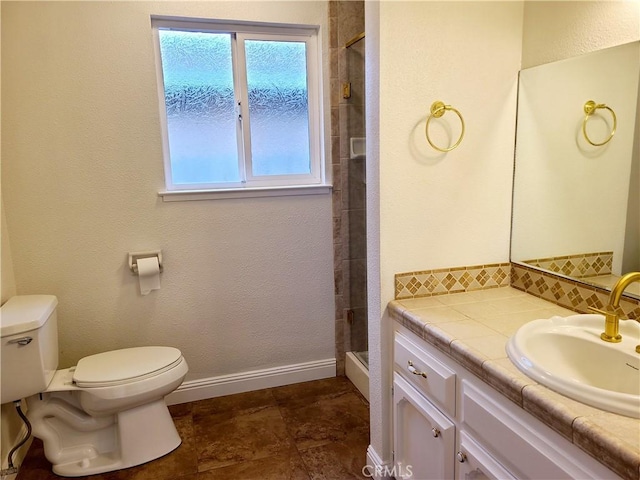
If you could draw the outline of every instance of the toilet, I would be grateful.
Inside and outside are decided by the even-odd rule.
[[[26,398],[28,418],[34,435],[43,441],[45,455],[53,466],[53,472],[60,476],[73,477],[97,474],[139,465],[163,456],[177,448],[181,441],[167,407],[164,398],[181,384],[189,368],[179,349],[162,346],[148,346],[109,351],[82,358],[75,367],[58,370],[57,297],[50,295],[25,295],[12,297],[0,309],[1,363],[1,404]]]

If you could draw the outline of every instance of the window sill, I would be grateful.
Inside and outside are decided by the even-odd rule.
[[[266,197],[289,196],[330,194],[333,186],[329,184],[321,184],[319,185],[287,186],[277,187],[264,187],[244,188],[226,189],[192,190],[161,191],[157,193],[162,198],[164,202],[185,201],[226,199],[235,198],[253,198]]]

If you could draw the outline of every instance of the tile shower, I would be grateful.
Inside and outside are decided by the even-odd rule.
[[[365,39],[359,35],[364,33],[364,1],[329,1],[331,64],[331,119],[332,161],[334,185],[333,197],[334,263],[336,310],[336,353],[338,374],[344,374],[346,352],[358,352],[357,356],[366,366],[367,360],[366,258],[366,214],[365,157],[357,151],[352,153],[352,139],[358,142],[365,137],[364,57],[365,53]]]

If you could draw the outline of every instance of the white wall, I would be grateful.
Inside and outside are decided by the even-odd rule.
[[[1,253],[0,266],[1,275],[0,282],[0,304],[4,303],[10,298],[16,294],[15,278],[13,268],[13,262],[9,237],[8,230],[6,223],[6,218],[4,206],[0,196],[0,215],[1,219],[0,234],[1,235],[0,246]]]
[[[16,294],[15,276],[13,270],[13,263],[7,226],[6,222],[4,205],[0,193],[0,305]],[[13,404],[3,404],[0,409],[0,468],[4,469],[8,467],[8,454],[13,447],[15,439],[20,435],[23,424],[16,412]],[[22,459],[26,450],[25,446],[15,454],[14,460],[16,464]],[[0,21],[1,19],[1,8],[0,10]]]
[[[181,349],[190,366],[188,380],[334,358],[333,245],[330,195],[165,203],[156,195],[164,186],[155,62],[149,15],[154,14],[321,25],[324,66],[328,66],[327,2],[220,2],[2,2],[3,131],[2,162],[3,197],[12,250],[18,294],[49,293],[59,297],[60,367],[72,365],[82,356],[115,348],[155,344],[173,345]],[[126,264],[126,252],[162,248],[165,266],[161,289],[143,297]]]
[[[616,1],[524,1],[523,45],[522,50],[522,69],[529,67],[572,57],[586,53],[638,40],[638,31],[640,27],[640,3],[636,1]]]
[[[522,3],[514,2],[382,2],[366,6],[367,62],[378,62],[367,66],[367,72],[377,68],[376,91],[370,91],[371,77],[367,76],[367,137],[379,134],[379,144],[368,142],[368,175],[370,236],[380,234],[379,250],[369,243],[369,269],[379,272],[381,295],[370,295],[370,313],[369,331],[372,423],[371,430],[372,447],[383,460],[390,461],[390,359],[387,341],[391,321],[385,313],[386,305],[394,296],[393,277],[395,273],[427,269],[509,261],[510,208],[517,79],[520,62],[522,30]],[[435,100],[441,100],[459,110],[466,122],[466,133],[460,147],[446,154],[438,153],[428,145],[424,135],[425,124],[430,106]],[[442,119],[451,129],[452,144],[458,136],[459,121],[450,111]],[[374,52],[370,38],[379,38],[379,53]],[[379,172],[379,191],[371,184],[376,178]],[[442,135],[437,143],[446,145],[447,139]],[[379,252],[379,271],[374,263]],[[440,135],[438,128],[433,127],[434,136]],[[372,231],[379,223],[379,232]]]

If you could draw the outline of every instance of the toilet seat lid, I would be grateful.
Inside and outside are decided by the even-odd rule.
[[[110,351],[84,357],[78,363],[73,374],[73,381],[77,386],[86,388],[97,387],[115,386],[140,380],[158,375],[176,366],[182,359],[181,351],[173,347],[155,346],[146,346]]]

